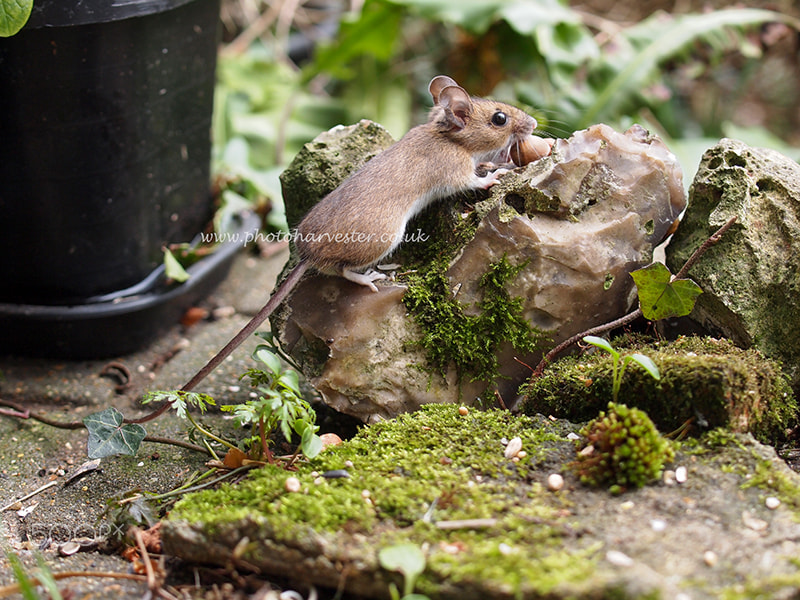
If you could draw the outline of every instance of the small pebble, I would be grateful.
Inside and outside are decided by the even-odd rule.
[[[237,385],[232,385],[228,386],[228,391],[235,393],[240,391],[241,389],[241,387]]]
[[[718,557],[716,553],[709,550],[703,553],[703,560],[706,565],[710,567],[714,567],[718,561]]]
[[[291,476],[286,479],[284,486],[287,492],[299,492],[301,488],[301,482],[297,477]]]
[[[350,478],[350,475],[348,471],[344,469],[335,469],[337,470],[332,470],[322,473],[322,477],[328,479]]]
[[[777,509],[781,502],[778,498],[771,496],[765,499],[765,505],[768,509],[773,510]]]
[[[212,316],[215,320],[219,320],[224,319],[231,317],[236,314],[236,309],[232,306],[222,306],[212,310]]]
[[[606,560],[612,564],[616,566],[625,567],[629,567],[633,566],[634,562],[632,558],[625,554],[619,551],[613,550],[609,550],[606,555]]]
[[[354,463],[350,460],[346,460],[344,464],[345,467],[348,468],[352,468],[354,467]]]
[[[569,440],[574,441],[581,439],[579,435],[573,432],[570,432],[567,436],[568,441]]]
[[[520,450],[517,454],[517,458],[524,458],[527,456],[527,452],[523,450]]]
[[[464,416],[468,415],[469,411],[469,408],[465,406],[460,406],[458,410],[460,415],[463,416]]]
[[[504,451],[505,458],[510,459],[514,457],[519,453],[522,448],[522,442],[520,437],[513,437],[509,442]]]
[[[620,504],[620,509],[625,510],[630,510],[634,508],[636,504],[632,501],[628,500]]]
[[[675,471],[671,470],[665,470],[662,476],[662,480],[665,485],[671,486],[676,484],[676,475]]]
[[[547,482],[547,486],[550,491],[558,491],[562,489],[564,485],[564,479],[559,473],[553,473],[548,476]]]
[[[688,474],[687,470],[685,466],[680,466],[675,469],[675,478],[676,482],[681,484],[686,482],[688,478]]]

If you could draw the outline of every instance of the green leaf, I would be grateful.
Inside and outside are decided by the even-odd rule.
[[[272,374],[276,375],[281,372],[282,366],[279,358],[267,348],[263,346],[260,346],[256,349],[254,358],[262,362]]]
[[[33,0],[0,0],[0,37],[9,37],[18,33],[27,22],[30,16],[33,5]]]
[[[660,263],[655,263],[631,273],[638,290],[638,295],[641,309],[645,318],[653,321],[668,318],[688,315],[693,310],[696,299],[702,291],[698,285],[689,279],[672,280],[672,274],[666,266]]]
[[[316,457],[322,450],[323,446],[321,438],[313,432],[313,428],[308,427],[303,433],[300,447],[306,457],[310,459]]]
[[[59,590],[52,572],[46,560],[38,551],[36,554],[36,559],[39,570],[38,579],[40,584],[46,591],[50,599],[51,600],[63,600],[63,597]]]
[[[641,366],[656,380],[660,380],[660,373],[658,367],[650,357],[639,353],[633,353],[625,358],[631,361],[635,362]]]
[[[10,564],[12,572],[19,586],[19,589],[24,600],[38,600],[41,598],[36,591],[34,584],[27,574],[20,559],[15,553],[8,551],[4,551],[9,564]]]
[[[381,565],[384,569],[399,572],[405,576],[404,596],[408,596],[413,591],[414,583],[419,575],[424,571],[426,564],[426,559],[424,554],[420,548],[415,544],[407,543],[386,547],[380,550],[378,557]]]
[[[169,249],[165,249],[164,256],[165,273],[167,278],[179,282],[183,282],[189,279],[190,275],[184,268]]]
[[[83,422],[89,432],[88,441],[88,457],[95,459],[120,454],[135,455],[142,441],[146,435],[146,430],[139,424],[123,424],[124,419],[122,414],[116,409],[112,407],[100,412],[91,414],[84,418]]]
[[[604,350],[608,352],[614,356],[618,357],[619,353],[612,347],[609,341],[602,337],[594,336],[588,335],[590,336],[584,336],[583,341],[596,347]]]

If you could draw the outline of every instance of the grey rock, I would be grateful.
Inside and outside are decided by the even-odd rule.
[[[440,202],[407,228],[418,239],[407,244],[394,259],[403,264],[396,271],[430,272],[443,257],[450,257],[446,270],[446,283],[435,302],[444,302],[455,295],[464,318],[480,313],[485,294],[480,281],[503,258],[520,270],[504,288],[512,300],[520,299],[520,317],[557,343],[585,329],[623,316],[634,301],[634,284],[628,273],[651,262],[654,247],[663,240],[685,205],[680,166],[661,141],[637,126],[622,134],[600,124],[555,143],[552,154],[502,177],[488,199],[456,208],[453,201]],[[476,380],[452,366],[433,370],[421,341],[427,334],[403,302],[409,280],[400,275],[376,294],[340,278],[312,275],[299,284],[284,310],[272,319],[273,330],[330,406],[367,422],[388,418],[428,403],[457,402],[476,404],[485,395],[492,402],[495,387],[508,405],[514,402],[518,387],[531,372],[521,362],[534,365],[542,351],[521,354],[509,344],[487,345],[485,352],[495,353],[500,377],[492,388],[484,378]],[[314,171],[307,163],[296,172]],[[430,327],[448,328],[446,324],[433,322]],[[327,137],[326,147],[333,148],[332,136]]]
[[[705,153],[690,190],[690,203],[683,220],[666,252],[667,265],[675,272],[698,246],[733,215],[737,217],[736,223],[717,244],[709,249],[688,274],[703,290],[691,315],[692,319],[711,332],[725,336],[744,348],[754,346],[768,356],[782,361],[796,391],[800,382],[800,165],[773,150],[750,147],[736,140],[725,139]]]

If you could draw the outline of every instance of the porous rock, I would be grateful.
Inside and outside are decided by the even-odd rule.
[[[467,316],[478,314],[484,295],[483,276],[504,259],[519,270],[504,286],[511,302],[520,299],[515,313],[526,325],[545,333],[554,344],[586,329],[624,315],[632,306],[634,285],[628,273],[651,262],[654,247],[662,241],[686,204],[679,164],[662,142],[637,125],[621,134],[604,125],[595,125],[555,144],[551,155],[502,177],[488,198],[474,195],[438,203],[409,225],[407,232],[414,236],[393,259],[400,263],[399,273],[410,270],[425,274],[445,262],[446,287],[431,294],[430,303],[458,300],[458,313]],[[381,286],[378,294],[340,278],[312,275],[299,284],[286,307],[272,318],[273,329],[330,406],[368,422],[391,417],[424,404],[447,402],[477,403],[497,389],[508,405],[514,402],[517,388],[530,372],[525,365],[537,361],[542,349],[522,354],[508,343],[486,344],[486,352],[496,354],[499,376],[490,389],[485,378],[477,380],[452,365],[431,369],[429,349],[419,342],[429,334],[403,302],[409,280],[401,276]],[[460,353],[462,340],[453,341],[454,354]],[[426,327],[446,327],[434,321]],[[482,334],[477,334],[476,343],[483,343]]]
[[[792,379],[795,391],[800,387],[800,164],[771,149],[752,148],[739,141],[724,138],[720,143],[706,152],[691,186],[689,207],[666,253],[667,263],[674,272],[704,240],[733,216],[738,220],[718,243],[709,249],[688,273],[703,291],[690,317],[710,332],[728,337],[742,347],[755,346],[767,355],[781,360]]]

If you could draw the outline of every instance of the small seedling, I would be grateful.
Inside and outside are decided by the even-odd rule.
[[[319,427],[314,424],[316,417],[315,412],[301,394],[297,372],[291,369],[284,368],[268,336],[265,343],[258,345],[253,354],[253,358],[261,363],[261,367],[249,369],[241,378],[249,378],[252,386],[261,394],[256,400],[248,401],[242,404],[221,406],[221,410],[232,412],[238,425],[252,425],[255,431],[249,441],[254,445],[259,443],[263,455],[271,461],[271,453],[268,447],[268,442],[271,432],[279,428],[287,442],[291,441],[293,433],[300,437],[300,450],[307,458],[314,458],[322,449],[322,441],[316,433]]]
[[[613,401],[617,402],[622,379],[626,368],[629,363],[635,362],[641,366],[656,380],[660,380],[660,373],[654,362],[648,357],[639,353],[634,353],[622,356],[606,339],[594,336],[584,336],[583,341],[596,347],[604,350],[611,354],[613,363],[612,374],[612,385]]]
[[[400,572],[404,578],[404,586],[402,600],[429,600],[427,596],[413,593],[416,580],[426,567],[426,558],[421,549],[415,544],[407,543],[386,547],[380,550],[378,557],[381,566],[387,570]],[[390,586],[390,593],[392,600],[400,600],[400,595],[393,582]]]

